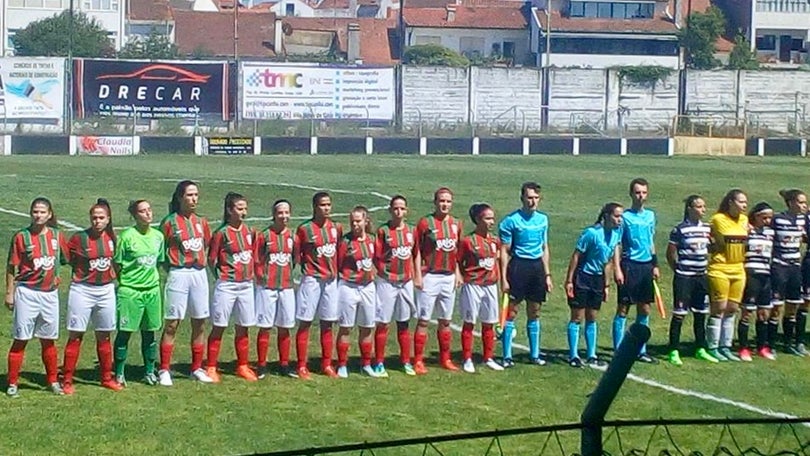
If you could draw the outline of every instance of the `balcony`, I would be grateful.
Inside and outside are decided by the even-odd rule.
[[[761,13],[791,13],[810,14],[810,1],[806,0],[756,0],[756,12]]]

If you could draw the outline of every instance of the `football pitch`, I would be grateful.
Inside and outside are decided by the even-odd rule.
[[[27,224],[28,205],[35,196],[48,196],[66,230],[88,225],[88,209],[99,196],[111,201],[115,227],[131,225],[126,209],[129,199],[150,199],[158,221],[164,215],[176,181],[188,178],[201,182],[201,213],[216,223],[222,218],[224,194],[233,190],[248,197],[250,224],[258,229],[268,225],[271,202],[280,197],[290,199],[297,222],[310,214],[310,197],[317,188],[332,191],[336,220],[346,223],[348,211],[357,203],[371,208],[374,223],[385,222],[388,197],[401,193],[409,199],[411,224],[431,210],[432,191],[446,184],[455,192],[454,214],[466,221],[470,204],[485,201],[493,205],[499,218],[519,206],[519,186],[532,179],[544,186],[541,207],[550,217],[550,247],[555,288],[542,312],[542,348],[552,359],[546,367],[529,366],[520,355],[516,369],[495,373],[481,366],[476,374],[452,373],[437,368],[435,334],[430,333],[428,375],[411,378],[398,371],[396,337],[389,337],[389,379],[372,379],[360,375],[355,341],[348,380],[334,380],[315,374],[311,383],[272,375],[252,385],[233,375],[232,331],[226,333],[222,354],[223,382],[216,385],[199,384],[185,378],[189,364],[188,322],[183,323],[175,353],[175,384],[173,388],[151,387],[139,382],[141,359],[136,340],[130,344],[129,388],[117,394],[98,387],[93,335],[85,336],[74,396],[57,398],[44,389],[44,373],[36,342],[27,347],[19,400],[0,397],[4,439],[0,440],[0,454],[238,454],[487,430],[576,422],[602,372],[568,367],[565,331],[569,315],[562,286],[568,260],[579,232],[594,220],[602,204],[611,200],[629,204],[627,184],[636,176],[651,181],[649,206],[658,213],[657,249],[662,260],[669,231],[682,217],[684,198],[692,193],[702,194],[713,211],[728,188],[739,187],[747,191],[750,205],[766,199],[778,210],[784,206],[777,193],[780,188],[806,187],[806,160],[795,158],[749,158],[553,156],[546,157],[436,156],[284,156],[248,157],[135,156],[123,158],[18,156],[0,157],[0,257],[5,258],[12,233]],[[779,353],[779,360],[707,365],[686,356],[684,367],[636,364],[606,418],[610,419],[696,418],[810,416],[810,360]],[[670,431],[681,450],[711,452],[721,436],[721,427],[675,428]],[[620,434],[623,448],[673,449],[664,431],[626,429]],[[755,446],[766,453],[778,427],[751,425],[733,429],[740,448]],[[501,439],[504,454],[539,454],[546,436],[528,435]],[[610,355],[610,330],[615,304],[614,290],[599,319],[599,353]],[[437,444],[443,454],[484,454],[489,440]],[[667,339],[667,321],[654,314],[650,352],[662,356]],[[0,349],[4,355],[10,343],[11,312],[0,310]],[[578,433],[559,434],[566,455],[580,450]],[[799,447],[793,433],[783,430],[772,451]],[[671,301],[671,271],[663,265],[661,287],[668,307]],[[421,446],[373,451],[377,455],[421,454]],[[798,425],[794,430],[802,442],[810,439],[810,429]],[[611,437],[604,449],[617,455],[620,443]],[[526,344],[524,324],[518,321],[517,343]],[[320,354],[317,334],[311,334],[311,355]],[[454,335],[454,359],[460,363],[460,338]],[[691,317],[684,326],[683,341],[691,341]],[[255,329],[251,334],[251,359],[255,358]],[[67,334],[61,325],[60,355]],[[270,359],[277,360],[274,335]],[[63,319],[67,284],[62,285]],[[5,388],[5,360],[0,365]]]

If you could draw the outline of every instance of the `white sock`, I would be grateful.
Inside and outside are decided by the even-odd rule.
[[[720,340],[720,346],[726,348],[731,348],[733,344],[734,333],[735,327],[735,314],[728,315],[724,315],[722,319],[722,324]]]
[[[717,316],[710,316],[709,320],[707,324],[707,348],[711,350],[718,348],[719,343],[721,334],[721,330],[722,322],[721,317]]]

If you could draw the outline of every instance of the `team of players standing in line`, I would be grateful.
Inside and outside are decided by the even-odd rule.
[[[540,307],[553,287],[548,246],[548,217],[538,210],[542,188],[531,181],[521,187],[522,207],[504,218],[493,236],[496,220],[492,206],[475,203],[468,212],[474,228],[465,236],[462,221],[451,215],[453,192],[444,186],[434,193],[434,211],[411,228],[406,222],[408,207],[403,195],[390,199],[389,220],[373,233],[367,209],[359,205],[350,212],[348,232],[331,218],[331,195],[320,191],[312,197],[313,216],[294,230],[290,226],[292,206],[286,199],[273,203],[273,224],[258,232],[246,226],[247,198],[232,192],[225,197],[222,224],[212,232],[206,219],[196,214],[200,186],[192,181],[180,181],[172,197],[169,214],[155,230],[150,202],[134,200],[128,208],[136,224],[115,236],[110,205],[100,198],[90,209],[91,226],[65,240],[49,200],[37,197],[30,206],[31,224],[14,235],[9,252],[5,303],[14,313],[14,340],[8,356],[8,396],[18,396],[18,380],[27,341],[40,338],[48,385],[55,394],[71,394],[83,335],[92,319],[95,330],[102,386],[117,391],[124,388],[128,342],[133,332],[140,332],[146,384],[172,386],[171,363],[177,328],[188,312],[191,322],[191,376],[202,383],[219,383],[218,359],[224,329],[235,320],[236,375],[252,382],[266,375],[271,327],[276,329],[281,374],[309,380],[308,360],[309,330],[317,315],[320,324],[321,372],[330,377],[346,378],[351,329],[358,326],[362,371],[372,377],[388,377],[383,361],[390,323],[395,320],[402,368],[407,375],[427,374],[424,353],[431,317],[438,320],[439,365],[451,371],[460,370],[451,359],[451,319],[459,286],[463,371],[473,372],[473,329],[480,319],[484,364],[495,371],[514,366],[512,348],[518,304],[526,301],[530,364],[545,365],[540,349]],[[708,223],[701,221],[707,206],[698,194],[685,199],[684,220],[671,231],[666,257],[673,274],[674,308],[670,329],[669,362],[680,366],[680,335],[683,318],[692,310],[697,358],[710,362],[752,360],[747,338],[751,315],[756,315],[757,352],[771,360],[782,306],[786,351],[803,357],[810,283],[810,259],[803,263],[800,248],[808,230],[806,194],[797,190],[781,192],[789,209],[775,216],[768,203],[760,203],[746,216],[747,196],[736,188],[728,193]],[[630,182],[631,208],[610,202],[601,208],[596,222],[581,233],[570,260],[564,285],[571,313],[567,330],[570,366],[602,365],[596,351],[598,310],[607,299],[611,276],[618,287],[618,305],[612,328],[614,349],[620,344],[630,306],[637,305],[637,322],[648,324],[659,267],[654,243],[655,213],[645,207],[649,185],[643,178]],[[69,264],[73,271],[68,300],[67,331],[62,383],[58,382],[59,264]],[[510,299],[501,335],[503,354],[500,363],[495,360],[494,349],[499,312],[498,286]],[[249,366],[249,327],[258,326],[256,371]],[[740,356],[731,351],[736,310],[745,305],[738,327]],[[291,330],[296,326],[297,367],[290,366]],[[584,364],[577,351],[583,318],[586,347]],[[297,263],[303,276],[296,292],[291,275]],[[210,301],[206,267],[217,281]],[[160,289],[159,269],[169,270],[163,294]],[[656,363],[643,347],[639,361]],[[332,364],[337,322],[337,366]],[[409,321],[417,318],[416,330],[411,335]],[[213,325],[206,342],[205,321]],[[159,345],[154,336],[163,327]]]

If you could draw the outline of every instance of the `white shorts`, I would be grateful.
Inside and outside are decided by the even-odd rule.
[[[339,320],[339,327],[350,328],[356,326],[363,328],[373,328],[375,324],[376,289],[374,283],[363,285],[340,281],[338,288],[338,300],[340,313]]]
[[[409,281],[404,283],[393,283],[379,277],[375,278],[376,292],[376,307],[375,318],[376,322],[388,324],[394,319],[398,322],[407,322],[416,311],[413,282]]]
[[[245,327],[256,326],[254,294],[253,282],[229,282],[217,280],[214,290],[214,294],[210,311],[212,325],[216,327],[228,327],[231,315],[235,313],[236,325]]]
[[[333,279],[328,281],[321,280],[311,276],[306,275],[302,277],[297,296],[297,301],[296,318],[301,321],[308,322],[313,322],[317,311],[318,319],[325,321],[337,321],[339,316],[338,304],[337,280]]]
[[[262,328],[271,328],[274,326],[281,328],[293,328],[295,324],[295,293],[293,288],[279,290],[277,289],[271,289],[260,287],[256,287],[255,296],[257,327]]]
[[[475,324],[480,317],[481,323],[494,324],[499,321],[499,309],[497,284],[484,286],[473,284],[464,284],[461,289],[460,302],[461,315],[464,322]]]
[[[96,331],[112,331],[116,329],[116,299],[115,284],[111,283],[103,285],[94,285],[82,283],[71,283],[68,297],[67,320],[67,330],[75,332],[86,332],[91,318]]]
[[[430,320],[433,314],[434,308],[438,302],[439,307],[437,319],[450,320],[452,317],[456,295],[455,286],[455,274],[449,274],[445,275],[428,273],[423,276],[423,288],[418,293],[418,318],[425,321]]]
[[[14,339],[26,341],[36,337],[42,339],[59,339],[59,295],[57,290],[47,292],[34,290],[18,285],[15,289],[14,297],[13,328]]]
[[[190,318],[195,319],[206,319],[210,317],[209,298],[209,287],[206,269],[182,268],[169,269],[165,289],[165,320],[183,320],[190,306]]]

